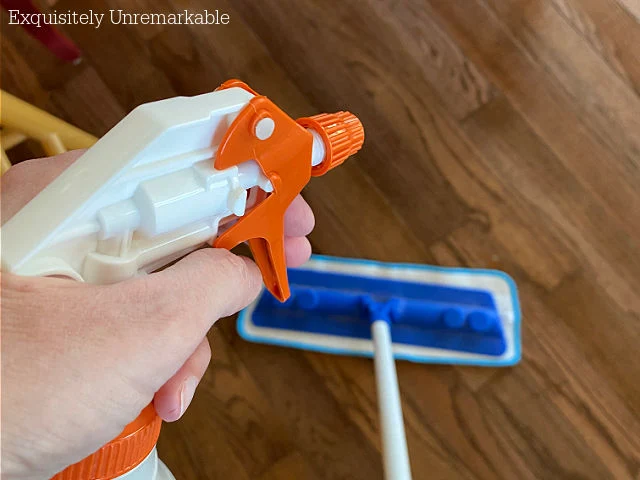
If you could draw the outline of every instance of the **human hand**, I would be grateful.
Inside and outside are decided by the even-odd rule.
[[[23,277],[2,273],[2,476],[8,480],[47,478],[90,454],[115,437],[152,401],[158,414],[166,421],[177,421],[187,408],[212,355],[205,335],[216,320],[234,313],[248,305],[258,294],[261,283],[260,271],[252,261],[220,249],[207,248],[194,252],[163,271],[112,285],[90,285],[64,279]],[[82,153],[70,152],[56,157],[34,160],[16,165],[2,176],[2,220],[6,221]],[[310,257],[311,247],[305,236],[313,229],[313,214],[302,198],[298,196],[285,215],[285,244],[287,263],[293,267],[303,263]]]

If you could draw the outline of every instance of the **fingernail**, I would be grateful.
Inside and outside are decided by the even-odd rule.
[[[181,388],[180,397],[180,417],[184,414],[191,402],[195,393],[195,390],[199,382],[195,376],[189,376],[183,383]]]

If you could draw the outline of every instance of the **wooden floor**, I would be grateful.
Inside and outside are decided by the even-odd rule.
[[[398,366],[414,479],[640,479],[640,2],[636,0],[228,0],[206,1],[156,0],[58,1],[55,9],[153,11],[217,8],[230,14],[229,26],[78,26],[64,29],[86,54],[80,66],[61,65],[28,36],[3,20],[1,87],[97,135],[103,134],[137,104],[162,98],[210,91],[227,78],[240,77],[295,116],[348,108],[362,119],[368,137],[362,152],[339,169],[311,183],[304,194],[316,212],[317,226],[311,237],[315,253],[506,270],[518,283],[523,311],[523,361],[517,367],[500,370],[402,364]],[[370,360],[330,356],[249,344],[238,338],[232,318],[220,322],[210,334],[214,359],[184,420],[163,427],[159,451],[178,479],[382,479],[374,380]]]

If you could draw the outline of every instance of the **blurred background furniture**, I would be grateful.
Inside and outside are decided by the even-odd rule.
[[[38,25],[28,22],[26,22],[21,25],[30,35],[41,43],[51,52],[63,61],[70,62],[75,62],[79,61],[81,57],[81,53],[77,46],[68,38],[60,32],[58,28],[49,24],[42,24]],[[0,0],[0,4],[7,12],[18,10],[21,14],[30,15],[38,15],[46,12],[47,10],[42,11],[35,6],[31,0]],[[22,23],[22,18],[18,16],[18,21]]]
[[[49,156],[60,154],[70,149],[78,149],[87,148],[97,141],[97,138],[10,94],[0,89],[0,152],[2,156],[2,174],[12,165],[5,151],[13,148],[30,138],[38,141],[45,154]]]

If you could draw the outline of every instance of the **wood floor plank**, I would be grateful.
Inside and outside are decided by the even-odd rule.
[[[610,382],[618,384],[620,392],[625,392],[630,405],[640,405],[640,385],[637,380],[640,376],[640,366],[636,360],[640,341],[640,312],[626,309],[616,302],[588,273],[568,277],[552,292],[542,297],[548,307],[563,320],[576,336],[589,356],[593,365],[597,365],[606,375]],[[616,361],[611,361],[614,350]]]
[[[623,221],[637,217],[640,207],[633,180],[637,175],[637,165],[626,156],[621,156],[600,140],[592,125],[590,115],[583,115],[568,93],[558,86],[544,67],[524,52],[506,28],[491,11],[477,0],[471,0],[464,3],[435,0],[429,0],[430,7],[448,33],[454,37],[463,50],[508,98],[546,144],[551,148],[574,175],[592,189],[592,194],[601,198],[611,206],[611,213]],[[603,163],[607,165],[607,175],[600,174]],[[480,23],[484,28],[476,28]]]
[[[189,34],[171,31],[170,39],[179,45],[183,43],[185,38],[190,37],[193,43],[192,48],[196,50],[201,59],[199,67],[205,70],[199,73],[170,68],[171,74],[182,77],[184,85],[191,85],[196,82],[209,80],[213,77],[222,79],[237,78],[248,82],[255,90],[268,96],[285,111],[295,117],[309,115],[308,99],[302,95],[286,74],[276,63],[258,37],[242,20],[234,5],[227,0],[222,0],[215,5],[221,10],[228,13],[233,20],[226,25],[221,25],[214,28],[198,25],[188,25]],[[190,4],[192,8],[206,9],[212,7],[207,0],[193,0]],[[175,9],[179,9],[182,2],[178,0],[170,0]],[[160,48],[158,48],[159,58],[166,57]],[[194,80],[193,75],[199,76]]]
[[[167,461],[172,469],[187,470],[182,478],[217,478],[227,472],[231,478],[239,478],[224,464],[239,465],[245,478],[256,478],[268,471],[272,466],[292,453],[294,446],[289,431],[279,418],[272,414],[272,405],[257,385],[243,362],[230,347],[217,326],[208,334],[212,352],[212,361],[198,389],[195,401],[189,410],[189,414],[182,419],[178,431],[180,436],[194,436],[188,442],[207,442],[212,430],[216,432],[214,446],[204,448],[211,452],[211,457],[212,465],[193,467],[181,457],[174,457],[172,453],[173,446],[163,442],[160,453],[168,452]],[[170,430],[163,437],[174,437],[174,431]],[[219,452],[214,451],[221,448],[221,441],[225,447]],[[227,455],[231,455],[231,461],[227,463]],[[182,442],[179,437],[172,440]]]
[[[640,20],[636,20],[626,12],[617,0],[553,0],[551,6],[557,9],[570,25],[582,35],[595,51],[599,53],[617,74],[640,96],[640,58],[631,46],[640,44]]]
[[[427,432],[436,437],[440,446],[453,457],[452,463],[460,470],[469,472],[473,478],[484,479],[534,478],[525,466],[521,465],[516,461],[505,461],[512,446],[503,442],[489,427],[492,419],[480,411],[476,395],[468,394],[473,398],[469,405],[459,406],[458,401],[459,392],[471,392],[452,369],[448,378],[433,375],[432,370],[439,367],[425,368],[421,365],[408,363],[402,365],[402,385],[412,385],[410,389],[405,390],[404,397],[411,411],[420,413],[415,423],[420,425],[420,430]]]
[[[545,0],[483,0],[508,30],[521,49],[553,75],[551,79],[559,90],[564,90],[566,94],[581,111],[581,115],[589,121],[588,125],[596,136],[614,151],[627,154],[628,160],[638,165],[640,161],[640,98],[595,51],[584,46],[585,39],[575,31],[558,10]]]
[[[550,330],[548,322],[541,328],[536,324],[537,317],[534,312],[523,333],[528,338],[525,365],[514,375],[497,377],[481,394],[486,417],[496,415],[495,421],[503,432],[496,432],[497,437],[506,434],[519,444],[519,451],[536,452],[522,457],[539,478],[567,478],[578,473],[585,478],[635,478],[638,467],[640,447],[633,432],[638,428],[638,420],[611,388],[603,385],[600,373],[591,377],[588,357],[581,353],[575,356],[573,351],[575,339],[564,329]],[[589,379],[576,386],[570,378]],[[549,380],[545,374],[556,375],[562,379]],[[552,354],[547,350],[552,344],[557,350]],[[536,345],[536,339],[541,339],[542,346]],[[531,393],[523,399],[522,391]],[[548,318],[553,320],[553,316],[546,312]],[[560,363],[562,373],[557,375]]]
[[[239,339],[233,329],[225,330],[228,339],[251,371],[257,383],[270,399],[273,413],[285,421],[290,431],[297,450],[304,455],[313,471],[319,478],[332,479],[352,478],[357,479],[367,479],[380,477],[382,468],[378,454],[355,424],[349,420],[342,407],[324,384],[323,379],[304,358],[304,352],[261,345],[253,345]],[[357,459],[358,468],[354,468],[354,459]]]
[[[215,62],[198,41],[198,37],[187,29],[182,30],[166,29],[156,35],[148,41],[150,60],[166,77],[173,88],[182,95],[191,96],[208,92],[216,88],[225,80],[234,76],[227,73],[226,68]]]
[[[455,43],[440,27],[423,7],[420,2],[385,0],[371,3],[372,9],[380,19],[382,25],[388,24],[393,37],[402,43],[403,49],[412,59],[413,63],[407,63],[404,68],[408,71],[414,63],[422,74],[423,80],[429,82],[442,101],[455,118],[462,118],[487,102],[493,96],[493,86],[463,54]],[[370,25],[372,31],[379,30],[378,24],[365,19],[365,24]],[[390,53],[397,45],[389,45]],[[382,57],[387,57],[383,52]]]
[[[380,427],[375,380],[372,360],[357,358],[343,358],[313,353],[308,353],[307,357],[314,368],[323,378],[328,387],[341,404],[351,420],[358,425],[370,442],[376,447],[377,451],[381,452],[380,437]],[[421,410],[417,412],[407,400],[406,394],[401,393],[403,401],[403,412],[409,452],[413,472],[429,472],[430,478],[448,478],[471,479],[476,478],[475,473],[459,461],[458,453],[443,442],[441,437],[424,428]],[[405,367],[404,362],[398,362],[397,366],[401,391],[405,383],[403,373]],[[431,374],[437,377],[450,375],[451,368],[431,369]],[[442,399],[431,397],[434,402],[438,402]]]
[[[594,312],[581,319],[576,310],[566,317],[572,321],[571,328],[586,341],[593,338],[592,353],[616,350],[618,358],[625,359],[620,363],[611,363],[605,358],[591,357],[607,375],[616,380],[619,394],[631,401],[640,399],[633,379],[640,374],[633,371],[635,350],[633,339],[637,339],[640,332],[640,323],[636,322],[640,309],[640,298],[632,285],[640,283],[640,267],[638,256],[628,249],[630,244],[640,244],[640,236],[628,236],[624,226],[618,222],[573,179],[572,174],[555,161],[552,155],[513,113],[506,113],[510,107],[497,101],[468,119],[466,125],[469,136],[484,153],[486,158],[492,158],[491,167],[499,177],[510,178],[509,183],[513,190],[510,195],[514,203],[525,202],[536,207],[544,220],[539,221],[553,226],[560,241],[574,247],[575,265],[581,265],[581,272],[590,280],[570,296],[573,275],[569,274],[547,291],[561,310],[571,311],[580,304],[590,305],[584,312]],[[500,235],[500,243],[519,262],[520,252],[513,251],[506,236]],[[536,278],[536,268],[529,266],[519,271],[540,285]],[[501,136],[491,134],[494,124],[492,118],[500,122]],[[618,326],[610,332],[603,318],[611,318]],[[544,251],[537,251],[530,261],[545,257]],[[518,163],[518,176],[508,176],[514,170],[512,162]],[[596,306],[608,315],[596,315]],[[510,118],[507,129],[503,121]],[[586,297],[581,299],[580,292]]]
[[[362,163],[362,168],[374,181],[384,195],[393,198],[398,212],[409,212],[419,204],[422,217],[430,219],[429,225],[421,224],[419,236],[426,241],[434,240],[459,225],[468,211],[451,191],[448,183],[431,161],[420,136],[414,136],[410,143],[396,121],[407,101],[397,96],[412,79],[421,82],[422,75],[392,34],[387,36],[389,44],[375,41],[387,29],[381,20],[366,10],[357,10],[351,2],[302,3],[291,0],[275,3],[258,4],[247,0],[239,0],[233,4],[247,23],[260,37],[272,56],[319,109],[347,108],[357,114],[367,126],[367,134],[370,139],[366,141],[367,162]],[[313,55],[307,55],[308,41],[296,33],[305,29],[309,35],[324,39],[315,46]],[[345,29],[342,19],[360,17],[361,21],[353,23],[354,29]],[[326,62],[331,63],[334,74],[324,75]],[[396,72],[405,72],[412,65],[410,77]],[[401,165],[395,158],[405,158]],[[326,11],[332,11],[332,16],[326,16]]]
[[[157,447],[159,455],[176,478],[187,479],[211,479],[226,478],[242,480],[251,479],[240,460],[232,449],[225,434],[211,418],[208,414],[202,413],[208,406],[203,395],[196,394],[188,411],[180,421],[163,425]]]
[[[74,125],[98,137],[105,134],[129,112],[120,105],[113,93],[105,84],[93,68],[88,66],[84,66],[74,76],[58,87],[50,90],[50,102],[55,106],[57,111],[61,112],[61,117],[73,120]],[[100,111],[100,115],[95,114]]]
[[[57,112],[56,108],[49,102],[49,95],[47,91],[42,85],[42,80],[35,72],[31,62],[27,61],[11,35],[4,35],[0,43],[2,62],[2,75],[1,77],[2,89],[7,91],[18,97],[23,99],[38,107],[50,112]],[[2,31],[8,29],[8,25],[2,24]],[[6,21],[4,14],[1,20]]]
[[[531,143],[524,150],[537,145],[537,149],[529,156],[531,162],[539,162],[537,154],[547,158],[547,164],[539,170],[546,172],[560,184],[564,178],[573,181],[572,176],[543,144],[538,141],[536,136],[502,97],[497,97],[469,117],[469,126],[477,115],[481,119],[476,122],[486,126],[485,137],[478,133],[478,149],[469,134],[436,106],[414,98],[406,98],[404,115],[393,118],[396,124],[408,124],[408,116],[416,121],[412,130],[406,129],[407,135],[420,136],[435,166],[470,212],[466,217],[466,221],[476,222],[491,230],[513,250],[523,268],[543,286],[550,289],[578,267],[573,245],[559,237],[555,226],[549,225],[545,216],[540,212],[535,199],[517,202],[518,192],[523,186],[514,184],[529,181],[525,171],[515,165],[507,166],[502,170],[498,170],[494,156],[513,155],[510,145],[519,145],[528,137]],[[505,153],[500,153],[501,146],[492,151],[483,147],[489,140],[494,144],[504,142]],[[412,228],[419,222],[429,220],[414,216],[413,220],[407,222],[407,227]],[[550,182],[539,176],[531,179],[532,187],[539,181],[545,184]],[[493,109],[507,108],[511,113],[503,112],[492,114]],[[513,135],[519,129],[518,138]]]
[[[216,429],[217,425],[208,419],[202,422],[201,414],[193,414],[207,406],[202,404],[201,396],[196,395],[189,410],[179,422],[163,425],[157,447],[159,456],[176,478],[193,480],[200,479],[223,479],[248,480],[252,478],[246,472],[241,462],[236,456],[223,433]],[[197,422],[197,428],[193,427]]]
[[[633,478],[638,469],[640,454],[638,440],[634,433],[640,424],[634,405],[638,404],[628,396],[622,395],[615,379],[609,376],[576,333],[573,325],[568,325],[564,317],[566,313],[552,309],[540,300],[539,287],[532,284],[523,273],[513,269],[513,261],[507,252],[500,252],[504,270],[512,273],[519,287],[524,315],[523,320],[524,358],[521,365],[497,375],[483,385],[478,394],[473,397],[465,393],[466,402],[478,402],[485,422],[490,426],[490,437],[501,445],[508,462],[524,466],[538,478],[568,478],[573,474],[583,476],[577,478]],[[472,264],[489,260],[501,246],[494,245],[491,236],[474,225],[462,228],[451,236],[450,243],[457,255]],[[592,450],[599,452],[595,457],[588,454]],[[610,321],[619,320],[613,316]]]
[[[176,92],[163,72],[148,60],[149,56],[148,48],[144,39],[137,35],[134,29],[104,21],[99,31],[82,25],[70,25],[66,30],[69,34],[81,47],[84,60],[93,67],[124,109],[128,111],[143,103],[175,96]],[[102,12],[105,4],[100,0],[88,0],[80,2],[76,0],[60,0],[56,7],[59,11],[85,11],[91,9]]]
[[[314,475],[312,471],[308,467],[302,456],[298,453],[294,452],[271,466],[269,470],[259,477],[259,480],[280,480],[303,479],[315,480],[321,478]]]
[[[280,420],[272,415],[272,405],[260,390],[253,377],[246,368],[242,360],[228,344],[225,337],[215,328],[209,335],[212,352],[212,368],[208,369],[205,375],[205,391],[209,393],[208,412],[227,433],[226,437],[236,455],[241,461],[250,478],[260,475],[266,468],[289,454],[294,446],[288,431]]]
[[[334,255],[350,257],[362,257],[377,260],[403,262],[430,262],[433,258],[427,249],[424,241],[409,230],[404,220],[391,208],[377,188],[367,177],[360,175],[361,171],[356,165],[350,164],[322,179],[309,184],[304,191],[305,197],[314,210],[317,218],[315,229],[310,238],[315,251]],[[371,239],[384,235],[384,242],[372,241],[364,245],[356,240],[363,232]],[[352,212],[346,216],[343,212]]]
[[[572,245],[558,235],[556,227],[549,224],[537,205],[536,200],[518,201],[523,186],[516,183],[528,184],[529,180],[522,166],[506,166],[501,170],[499,161],[504,154],[506,162],[514,152],[501,152],[501,146],[492,151],[483,147],[490,141],[493,146],[504,142],[503,146],[509,151],[512,144],[519,145],[523,138],[513,139],[508,131],[523,122],[514,111],[514,118],[495,116],[496,123],[489,122],[491,114],[487,114],[486,127],[496,126],[495,136],[474,138],[445,116],[422,105],[422,108],[412,107],[412,114],[418,119],[436,165],[460,198],[473,213],[466,218],[467,222],[476,223],[489,230],[510,249],[523,269],[538,283],[545,288],[551,289],[577,268],[578,262]],[[497,97],[471,115],[465,123],[467,127],[476,118],[485,115],[499,105],[509,108],[504,97]],[[553,156],[549,154],[547,169],[554,171],[562,171],[562,167]],[[524,124],[523,134],[535,137]],[[531,188],[537,188],[537,179],[531,179]],[[539,150],[544,149],[544,145],[539,144]]]
[[[629,245],[640,241],[638,226],[619,221],[606,207],[603,201],[592,197],[588,189],[575,179],[574,172],[564,167],[553,153],[505,101],[497,100],[469,117],[465,122],[465,128],[471,140],[490,162],[487,166],[498,178],[503,178],[512,202],[522,201],[536,209],[541,216],[537,224],[548,224],[556,233],[556,238],[573,248],[573,255],[579,254],[579,264],[589,269],[590,273],[615,301],[624,308],[640,312],[640,299],[632,286],[640,282],[640,258],[629,249]],[[544,253],[539,251],[536,256],[544,258]],[[536,271],[532,268],[527,270],[529,274]],[[508,246],[520,245],[519,241]],[[623,264],[619,264],[621,258],[625,258]]]

